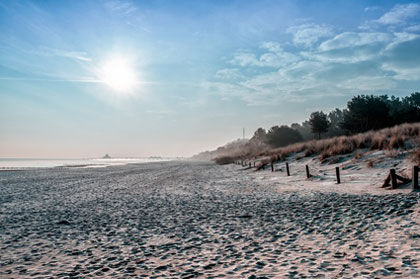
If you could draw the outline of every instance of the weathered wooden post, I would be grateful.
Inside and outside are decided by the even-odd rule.
[[[249,162],[249,166],[251,169],[252,164],[251,166],[251,162]]]
[[[289,166],[288,162],[286,162],[286,166],[287,176],[290,176]]]
[[[418,180],[418,174],[419,170],[418,166],[413,166],[412,173],[412,190],[420,190]]]
[[[255,169],[256,164],[254,160],[253,165]]]
[[[310,176],[311,178],[309,170],[309,166],[307,165],[305,165],[306,169],[306,175],[309,180]]]
[[[340,184],[341,182],[340,178],[340,174],[339,167],[336,167],[336,174],[337,180],[337,184]]]
[[[397,187],[397,182],[396,173],[395,169],[390,169],[390,171],[391,185],[392,189],[396,189]]]
[[[274,172],[274,165],[272,161],[271,164],[271,171]]]

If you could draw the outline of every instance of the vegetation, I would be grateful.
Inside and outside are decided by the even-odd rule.
[[[404,98],[383,95],[379,96],[369,95],[359,95],[354,97],[347,103],[347,107],[342,110],[338,108],[326,114],[321,111],[312,113],[310,119],[300,124],[294,123],[290,126],[274,126],[267,131],[262,128],[257,129],[250,140],[239,140],[228,144],[213,151],[208,151],[195,156],[196,159],[213,159],[220,163],[230,163],[236,160],[250,159],[264,156],[268,156],[275,160],[283,159],[290,154],[303,152],[303,156],[319,155],[320,160],[325,160],[331,156],[350,153],[360,148],[377,149],[396,149],[407,148],[407,144],[418,145],[417,139],[413,141],[413,137],[419,137],[420,124],[402,124],[420,122],[420,93],[416,92]],[[325,139],[315,141],[314,133],[319,140],[323,134]],[[420,163],[420,150],[417,155]]]
[[[323,133],[327,139],[328,138],[346,135],[351,135],[372,130],[376,130],[404,123],[412,123],[420,121],[420,93],[416,92],[407,97],[401,98],[393,96],[389,97],[386,95],[377,96],[371,95],[359,95],[354,97],[347,103],[347,107],[342,110],[338,108],[326,114],[321,111],[311,113],[309,120],[305,121],[302,124],[294,123],[289,127],[292,129],[286,129],[284,125],[281,133],[286,133],[291,134],[279,136],[277,128],[273,127],[267,132],[265,142],[272,147],[278,147],[277,142],[269,141],[271,131],[276,131],[276,138],[282,137],[283,138],[293,139],[294,143],[311,140],[316,138],[320,139]],[[290,130],[296,130],[300,135],[300,137]],[[257,130],[264,130],[262,127]]]
[[[294,143],[302,141],[303,139],[299,132],[287,126],[274,126],[267,132],[266,137],[266,143],[271,146],[274,147],[280,147],[288,145]]]
[[[309,122],[311,126],[312,132],[319,135],[319,139],[321,138],[321,134],[327,132],[330,125],[330,122],[327,115],[321,111],[319,112],[313,112],[310,116]]]
[[[323,160],[336,155],[342,155],[352,153],[358,149],[382,150],[403,149],[414,149],[418,143],[416,141],[420,134],[420,123],[414,123],[412,124],[404,124],[376,131],[371,131],[350,136],[343,136],[319,140],[314,140],[306,142],[293,144],[283,148],[273,150],[259,155],[264,155],[272,157],[276,159],[283,159],[293,153],[303,153],[303,156],[319,155],[319,159]]]

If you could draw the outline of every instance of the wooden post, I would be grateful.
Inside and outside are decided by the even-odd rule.
[[[254,160],[253,165],[255,169],[255,167],[256,164]]]
[[[250,161],[249,163],[249,167],[251,167],[252,166]]]
[[[418,175],[419,170],[418,166],[413,166],[412,173],[412,190],[419,190]]]
[[[274,165],[275,164],[271,163],[271,171],[274,172]]]
[[[290,176],[289,166],[288,162],[286,162],[286,166],[287,176]]]
[[[396,189],[397,187],[397,182],[396,173],[395,169],[390,169],[391,185],[392,189]]]
[[[340,178],[340,174],[339,167],[336,167],[336,174],[337,180],[337,184],[340,184],[341,182]]]
[[[306,167],[306,175],[308,179],[310,178],[310,174],[308,165],[304,166]]]

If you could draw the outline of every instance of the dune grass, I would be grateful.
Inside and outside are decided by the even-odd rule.
[[[420,131],[420,123],[414,123],[412,124],[403,124],[392,127],[379,130],[362,133],[349,136],[342,136],[318,140],[314,140],[292,144],[281,148],[264,148],[259,150],[255,148],[250,148],[245,145],[243,150],[238,150],[234,153],[228,154],[215,158],[215,162],[220,163],[232,163],[237,160],[249,160],[257,158],[269,158],[269,161],[280,161],[293,154],[302,153],[301,157],[318,156],[321,162],[333,156],[340,155],[349,154],[359,149],[382,150],[396,150],[401,149],[408,150],[412,150],[413,159],[416,163],[420,163],[420,151],[418,147]]]

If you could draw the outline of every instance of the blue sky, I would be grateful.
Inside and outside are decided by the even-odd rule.
[[[420,3],[411,1],[167,1],[0,1],[0,157],[96,157],[108,153],[115,156],[188,156],[203,150],[214,148],[241,136],[244,126],[249,137],[257,128],[303,121],[314,110],[329,111],[336,107],[343,107],[354,94],[389,94],[404,96],[420,90]]]

